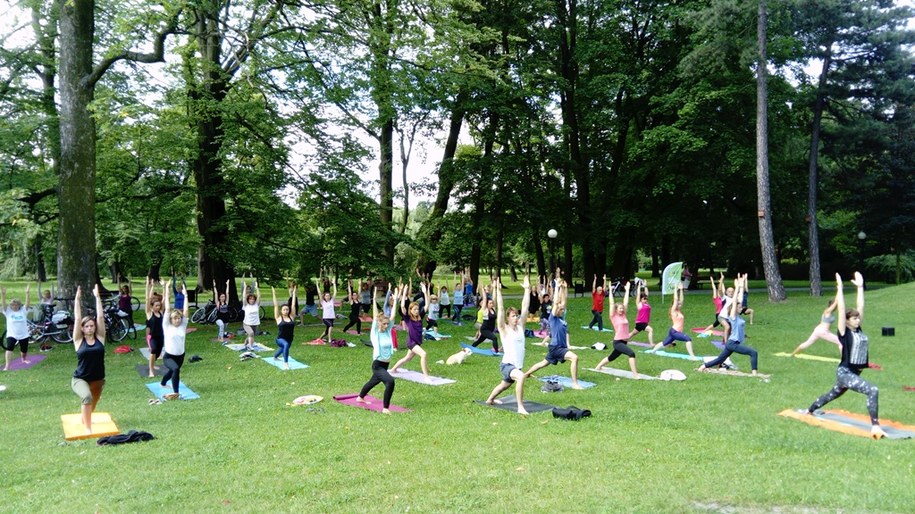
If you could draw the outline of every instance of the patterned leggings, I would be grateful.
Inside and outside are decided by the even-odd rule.
[[[877,387],[863,379],[858,374],[843,366],[838,366],[836,374],[836,382],[831,390],[817,399],[808,409],[809,413],[821,408],[825,405],[841,396],[849,389],[867,396],[866,405],[873,425],[878,425],[878,395],[879,391]]]

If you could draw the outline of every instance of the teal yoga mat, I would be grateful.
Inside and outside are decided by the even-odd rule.
[[[167,386],[163,386],[158,382],[146,383],[147,388],[159,399],[165,401],[164,395],[173,392],[170,381]],[[198,399],[201,397],[189,388],[182,382],[179,381],[179,392],[181,399],[186,400]]]
[[[309,366],[294,359],[295,358],[290,357],[288,362],[289,366],[288,370],[284,366],[285,362],[281,359],[277,360],[271,357],[264,357],[259,359],[260,360],[277,368],[283,371],[302,369],[306,369],[310,367]]]
[[[539,377],[539,380],[543,382],[553,381],[557,382],[566,388],[572,388],[572,381],[570,377],[563,376],[557,375],[551,375],[549,376]],[[598,384],[578,379],[579,386],[584,389],[588,389],[596,386]]]
[[[687,354],[683,354],[674,352],[667,352],[663,350],[659,350],[654,352],[647,350],[641,353],[646,353],[660,356],[665,357],[675,358],[692,361],[700,362],[704,361],[702,356],[696,356],[694,359]]]
[[[473,346],[465,343],[461,343],[461,347],[466,349],[472,352],[472,353],[489,356],[502,356],[503,354],[494,352],[490,349],[484,349]]]

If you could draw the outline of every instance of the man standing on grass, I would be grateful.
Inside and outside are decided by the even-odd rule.
[[[572,389],[582,389],[578,382],[578,356],[569,350],[568,324],[562,318],[566,310],[568,290],[565,280],[559,278],[554,293],[554,303],[549,317],[550,339],[547,354],[544,359],[531,367],[525,374],[529,378],[534,372],[550,364],[555,365],[570,360]]]

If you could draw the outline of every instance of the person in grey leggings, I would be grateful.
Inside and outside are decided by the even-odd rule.
[[[864,310],[864,281],[860,273],[856,272],[852,283],[856,286],[857,292],[856,309],[845,310],[845,303],[840,274],[836,274],[837,290],[836,294],[837,326],[837,333],[842,349],[842,357],[836,372],[836,381],[832,389],[815,400],[806,411],[810,414],[843,395],[848,389],[863,394],[867,397],[866,404],[872,425],[871,435],[876,439],[887,435],[879,425],[878,414],[878,388],[861,377],[860,372],[868,366],[868,337],[863,333],[861,326]]]

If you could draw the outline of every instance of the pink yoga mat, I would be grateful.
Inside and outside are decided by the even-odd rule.
[[[21,370],[30,368],[34,366],[47,358],[46,354],[29,354],[28,357],[29,363],[24,363],[21,358],[22,357],[17,358],[10,362],[10,370]]]
[[[364,399],[369,403],[364,403],[357,401],[358,395],[359,394],[354,393],[350,394],[338,395],[333,397],[336,401],[345,405],[361,408],[372,411],[381,412],[382,410],[383,401],[370,395],[366,395]],[[389,408],[390,412],[409,412],[409,410],[402,407],[391,404]]]

